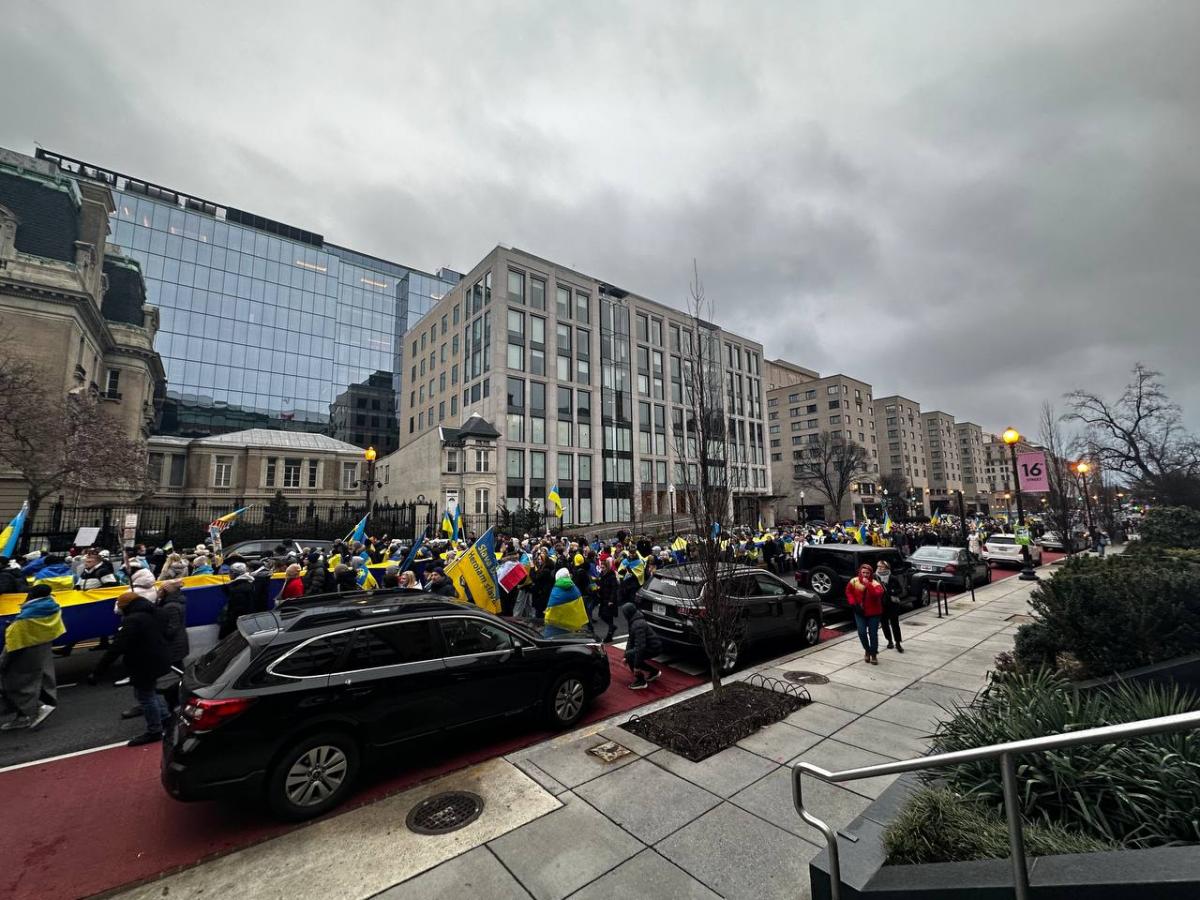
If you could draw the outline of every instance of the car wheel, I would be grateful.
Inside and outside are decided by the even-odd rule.
[[[993,579],[993,574],[992,569],[989,564],[985,569],[984,584],[990,584]]]
[[[814,569],[810,576],[810,584],[812,591],[825,601],[834,594],[835,574],[832,569],[822,566]]]
[[[721,651],[718,668],[721,674],[724,675],[731,673],[736,669],[740,661],[741,649],[740,643],[736,639],[731,639],[726,642]]]
[[[284,753],[273,768],[267,782],[267,799],[272,810],[279,817],[295,821],[315,817],[340,804],[347,796],[357,775],[359,763],[359,751],[356,741],[346,733],[332,732],[314,735],[302,741]]]
[[[802,646],[807,647],[816,645],[820,639],[820,617],[817,613],[813,612],[806,615],[803,620],[801,632],[802,634]]]
[[[575,724],[583,714],[587,704],[587,691],[584,677],[575,672],[568,672],[555,679],[548,690],[545,704],[547,716],[553,726],[559,728],[566,728]]]
[[[928,607],[931,602],[930,592],[928,583],[923,583],[919,596],[919,605],[922,607]]]

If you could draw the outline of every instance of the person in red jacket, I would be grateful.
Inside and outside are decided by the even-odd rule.
[[[300,566],[293,563],[285,569],[285,583],[277,601],[277,605],[285,602],[290,599],[302,597],[304,593],[303,581],[300,576]]]
[[[854,614],[858,634],[865,652],[864,661],[873,664],[878,665],[878,630],[883,608],[884,586],[874,579],[874,570],[870,564],[864,563],[859,568],[856,577],[850,580],[845,591],[847,600]]]

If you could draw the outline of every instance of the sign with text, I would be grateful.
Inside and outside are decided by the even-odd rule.
[[[1017,454],[1017,465],[1019,476],[1019,489],[1027,493],[1049,492],[1049,487],[1046,460],[1044,451],[1028,451]]]
[[[123,547],[132,548],[135,543],[138,518],[138,514],[126,514],[124,518],[123,531]]]

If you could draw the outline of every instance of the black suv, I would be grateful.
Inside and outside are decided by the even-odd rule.
[[[747,645],[763,639],[790,636],[799,638],[802,646],[814,645],[819,641],[822,621],[820,600],[810,592],[793,587],[765,570],[740,565],[733,571],[721,574],[729,579],[729,595],[743,610],[741,640],[731,640],[723,650],[720,662],[721,672],[728,672],[736,668]],[[696,602],[704,576],[700,566],[694,564],[671,567],[658,571],[637,595],[637,603],[649,625],[667,645],[695,650],[702,649],[701,638],[693,622],[701,612]]]
[[[365,757],[390,755],[397,746],[495,718],[539,709],[554,726],[567,727],[579,720],[589,702],[608,688],[610,676],[607,654],[594,638],[568,635],[546,640],[526,628],[468,605],[410,589],[311,597],[289,602],[275,611],[240,617],[237,629],[187,668],[181,682],[182,713],[173,720],[164,742],[161,776],[166,791],[182,801],[261,791],[274,812],[285,819],[304,819],[323,813],[345,799]]]
[[[846,585],[857,573],[858,568],[865,562],[876,568],[880,560],[887,560],[897,583],[893,588],[895,596],[903,599],[909,596],[912,585],[912,566],[897,548],[849,544],[804,544],[801,549],[795,574],[797,584],[808,588],[823,601],[844,608],[848,606],[845,596]]]

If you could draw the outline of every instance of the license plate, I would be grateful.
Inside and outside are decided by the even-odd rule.
[[[919,567],[921,571],[930,572],[934,571],[934,566],[923,565]]]
[[[667,614],[667,610],[665,604],[656,603],[652,603],[652,612],[656,615],[665,617]]]

